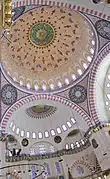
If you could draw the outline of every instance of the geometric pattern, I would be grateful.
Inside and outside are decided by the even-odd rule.
[[[6,105],[11,105],[16,102],[17,98],[17,91],[15,87],[10,84],[5,84],[2,88],[1,92],[1,96],[2,102]]]
[[[110,22],[108,21],[102,20],[98,20],[95,25],[96,29],[100,36],[109,40],[110,40]]]
[[[40,119],[48,117],[54,114],[57,109],[56,107],[47,105],[35,105],[37,106],[33,106],[27,109],[26,110],[26,114],[32,118],[38,118],[36,119],[42,118]]]
[[[83,87],[85,86],[77,85],[73,87],[72,87],[69,92],[69,97],[71,101],[76,103],[77,104],[84,102],[87,98],[87,90]]]

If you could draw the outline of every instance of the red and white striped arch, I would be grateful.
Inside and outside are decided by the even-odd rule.
[[[80,5],[71,4],[67,2],[64,2],[60,0],[58,1],[59,0],[54,1],[46,0],[21,0],[17,1],[13,1],[13,8],[14,8],[27,5],[47,5],[59,7],[67,7],[74,10],[87,13],[91,15],[94,15],[101,18],[106,20],[110,20],[110,16],[106,14],[95,10],[80,6]]]

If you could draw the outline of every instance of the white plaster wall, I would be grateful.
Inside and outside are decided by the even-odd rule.
[[[105,108],[104,95],[104,83],[106,75],[106,73],[110,64],[110,54],[106,56],[103,61],[100,65],[98,69],[96,78],[95,87],[96,94],[95,97],[96,104],[96,108],[98,115],[100,121],[105,122],[105,121],[108,122],[109,120],[109,115],[108,117],[107,112]]]

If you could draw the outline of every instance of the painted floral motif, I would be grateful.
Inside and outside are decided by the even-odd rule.
[[[70,98],[72,102],[74,102],[78,104],[84,102],[86,100],[87,96],[87,90],[83,87],[85,86],[77,85],[73,87],[72,87],[69,92],[69,98]]]
[[[16,102],[17,98],[17,91],[15,87],[10,84],[5,84],[2,89],[1,92],[1,98],[3,103],[7,105],[11,105]]]
[[[33,118],[45,118],[50,116],[55,113],[55,111],[58,109],[56,107],[47,105],[37,105],[32,107],[31,107],[27,109],[26,110],[27,115]]]
[[[54,37],[54,30],[52,26],[50,24],[46,23],[37,23],[39,24],[35,24],[32,28],[30,34],[30,41],[36,45],[39,46],[44,47],[42,46],[47,46],[52,41]]]
[[[107,39],[110,40],[110,22],[105,20],[100,20],[98,21],[97,21],[95,25],[96,29],[100,36],[102,36],[102,37]]]

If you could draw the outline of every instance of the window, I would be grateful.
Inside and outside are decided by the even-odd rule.
[[[46,175],[49,176],[51,175],[49,165],[48,163],[44,163]]]
[[[61,133],[61,130],[58,126],[57,131],[59,133]]]
[[[72,125],[71,124],[68,120],[67,123],[67,124],[70,129]]]
[[[36,149],[32,148],[30,150],[30,155],[35,155],[35,150]]]
[[[67,129],[65,125],[62,125],[63,130],[66,131]]]
[[[51,135],[54,136],[55,136],[55,131],[53,130],[51,130]]]
[[[40,144],[39,147],[39,153],[42,154],[46,153],[45,145],[44,144]]]
[[[10,124],[10,127],[12,127],[13,123],[12,121]]]
[[[34,133],[32,133],[32,138],[35,139],[36,138],[36,134]]]
[[[15,124],[12,129],[13,132],[15,129]]]
[[[61,174],[61,171],[59,162],[55,162],[55,165],[57,174]]]
[[[76,122],[76,120],[72,117],[71,116],[71,120],[73,123],[74,125]]]
[[[17,127],[16,134],[19,134],[20,129],[18,128]]]
[[[67,151],[69,149],[69,145],[67,143],[65,147],[66,149]]]
[[[72,142],[71,147],[71,149],[74,149],[74,144]]]
[[[107,94],[108,99],[110,100],[110,94]]]
[[[49,135],[48,131],[45,131],[45,137],[48,138],[49,136]]]
[[[84,146],[84,140],[81,139],[81,142]]]
[[[21,137],[25,136],[24,135],[24,131],[21,131]]]
[[[76,142],[76,146],[79,147],[80,147],[80,146],[79,142]]]
[[[43,136],[41,132],[39,132],[38,135],[39,139],[43,138]]]
[[[31,133],[27,132],[27,138],[29,138],[30,134]]]

